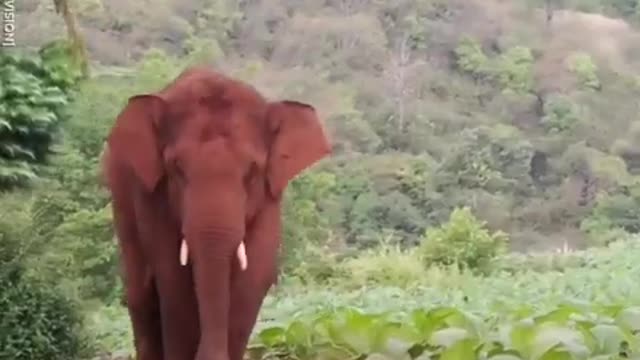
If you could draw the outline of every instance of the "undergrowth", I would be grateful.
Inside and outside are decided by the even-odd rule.
[[[411,335],[404,341],[412,346],[422,346],[436,352],[445,349],[423,343],[437,331],[467,339],[462,346],[481,346],[486,350],[494,346],[490,341],[502,331],[527,324],[535,314],[561,318],[550,325],[537,320],[528,333],[532,338],[526,341],[535,342],[533,333],[555,331],[573,336],[577,325],[591,327],[597,324],[596,333],[604,325],[605,331],[628,337],[629,329],[610,324],[613,309],[634,319],[637,309],[633,307],[640,302],[640,289],[635,285],[640,275],[640,264],[636,261],[640,253],[640,243],[635,239],[612,243],[608,247],[563,254],[509,254],[495,260],[494,270],[489,275],[478,275],[454,266],[421,267],[418,254],[389,245],[362,253],[357,257],[341,260],[327,260],[334,268],[333,277],[324,278],[323,282],[306,281],[302,286],[297,278],[284,278],[266,299],[254,334],[255,350],[267,358],[275,358],[274,352],[288,354],[281,358],[308,359],[295,353],[298,346],[283,334],[295,330],[312,338],[308,344],[315,352],[323,349],[316,344],[327,336],[360,337],[367,343],[380,336],[376,327],[369,329],[369,325],[344,325],[345,318],[362,317],[359,321],[379,323],[383,328],[396,326],[392,319],[405,318],[416,312],[428,317],[439,311],[456,319],[472,314],[490,329],[480,335],[461,334],[448,320],[439,320],[422,333],[415,329],[403,329]],[[129,334],[121,331],[115,336],[105,329],[112,329],[106,322],[113,322],[124,326],[128,321],[125,309],[113,306],[108,316],[93,319],[96,329],[103,329],[110,349],[130,349]],[[310,324],[324,321],[321,326],[353,326],[363,333],[330,335]],[[590,342],[606,341],[584,334],[590,354],[601,354],[603,350],[594,350]],[[582,357],[522,357],[501,359],[582,359]],[[589,319],[590,323],[574,325],[571,314]],[[370,354],[380,348],[371,347],[363,353]],[[561,326],[560,330],[546,329],[550,326]],[[351,348],[350,352],[364,351]]]

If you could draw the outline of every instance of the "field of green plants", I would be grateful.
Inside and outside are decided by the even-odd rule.
[[[357,291],[332,288],[300,294],[284,293],[271,298],[263,314],[264,321],[256,335],[253,350],[254,358],[327,359],[492,359],[498,360],[533,359],[608,359],[639,358],[639,340],[636,334],[640,327],[640,288],[636,286],[640,273],[640,246],[635,238],[627,242],[613,243],[609,248],[566,254],[551,254],[520,256],[512,255],[501,260],[501,267],[488,276],[483,277],[452,270],[431,270],[426,277],[414,281],[405,288],[363,288]],[[396,257],[397,270],[402,268],[402,260]]]
[[[421,271],[410,265],[417,258],[416,253],[393,248],[330,264],[335,271],[321,282],[303,285],[288,277],[266,300],[251,346],[250,359],[480,359],[506,360],[591,359],[640,359],[640,287],[636,286],[640,273],[640,244],[635,237],[629,240],[612,243],[608,247],[566,254],[508,255],[497,261],[497,265],[489,274],[482,276],[452,267],[434,267]],[[111,308],[111,312],[101,311],[101,318],[94,319],[105,337],[101,339],[107,348],[128,350],[127,316],[121,309]],[[389,283],[370,270],[375,268],[389,276]],[[390,284],[397,279],[405,279],[396,286]],[[360,272],[353,270],[359,264]]]
[[[548,312],[537,312],[526,309],[511,314],[509,318],[482,318],[454,307],[437,307],[425,310],[376,314],[365,313],[356,309],[348,309],[321,313],[309,319],[295,320],[285,325],[269,327],[258,334],[256,344],[251,348],[252,359],[422,359],[483,359],[506,360],[529,359],[600,359],[637,358],[638,340],[634,334],[640,327],[640,308],[616,306],[592,306],[563,304]]]

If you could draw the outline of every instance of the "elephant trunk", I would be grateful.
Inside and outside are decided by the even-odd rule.
[[[194,280],[199,310],[201,332],[200,347],[199,352],[202,359],[216,358],[220,355],[227,354],[231,281],[232,268],[237,250],[243,239],[245,233],[227,228],[209,228],[204,230],[198,230],[186,235],[192,252]]]
[[[198,307],[201,334],[197,360],[220,359],[228,359],[228,341],[232,270],[232,266],[237,266],[236,254],[244,239],[246,228],[245,220],[246,216],[245,211],[246,196],[244,190],[243,183],[232,176],[235,172],[225,169],[212,169],[201,165],[188,179],[189,186],[184,189],[182,213],[182,225],[191,264]],[[211,164],[203,161],[196,163]]]

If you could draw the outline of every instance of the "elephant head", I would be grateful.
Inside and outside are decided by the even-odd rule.
[[[330,153],[330,144],[314,108],[310,105],[294,101],[269,101],[249,85],[204,68],[195,67],[185,71],[173,82],[157,93],[132,96],[119,116],[108,138],[109,156],[116,157],[127,166],[139,181],[140,190],[148,193],[165,192],[171,212],[181,226],[189,251],[189,260],[192,264],[200,317],[202,340],[222,349],[226,338],[220,329],[226,329],[228,322],[230,275],[238,249],[242,250],[247,229],[265,203],[279,203],[287,184],[299,173]],[[248,258],[249,266],[254,259]]]

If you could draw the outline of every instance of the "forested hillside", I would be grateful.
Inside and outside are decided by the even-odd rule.
[[[639,92],[640,34],[634,26],[640,7],[634,0],[552,1],[395,1],[339,0],[322,2],[276,0],[236,1],[218,0],[141,2],[81,0],[75,3],[94,68],[131,66],[151,50],[161,49],[171,56],[191,55],[197,61],[206,61],[250,81],[267,94],[292,96],[316,104],[329,124],[335,143],[335,156],[322,167],[326,194],[316,208],[336,242],[365,247],[387,236],[406,244],[415,244],[429,226],[445,221],[453,207],[468,205],[491,227],[510,233],[514,249],[558,247],[566,241],[572,247],[603,243],[620,230],[635,232],[640,224],[636,219],[638,199],[635,173],[640,166],[640,156],[634,143],[640,129],[637,96]],[[17,36],[23,45],[39,45],[65,30],[49,2],[27,1],[19,5],[21,22],[26,25]],[[90,121],[103,124],[111,119],[94,119]],[[321,231],[315,235],[324,241],[326,234]]]
[[[0,264],[16,265],[38,284],[51,284],[89,318],[90,336],[104,347],[121,347],[129,339],[125,310],[120,305],[121,292],[109,202],[98,181],[98,159],[109,127],[129,96],[163,86],[189,64],[206,63],[252,84],[268,96],[293,98],[314,104],[325,120],[334,143],[334,154],[294,181],[287,191],[283,283],[277,288],[292,299],[299,286],[334,286],[346,292],[370,285],[406,288],[427,284],[434,287],[411,292],[418,299],[485,309],[489,300],[477,300],[491,287],[498,302],[510,293],[508,277],[481,282],[471,302],[451,287],[474,287],[478,280],[465,273],[439,273],[431,265],[461,263],[486,272],[535,268],[591,267],[613,273],[609,260],[625,252],[591,263],[591,254],[561,264],[526,262],[495,267],[492,260],[508,249],[518,252],[599,247],[635,236],[640,227],[640,0],[221,0],[67,0],[76,16],[90,61],[90,76],[86,80],[66,59],[59,40],[67,37],[67,26],[52,1],[24,0],[16,2],[19,26],[15,34],[19,49],[0,49],[0,236]],[[299,309],[298,300],[288,303],[285,296],[268,303],[265,318],[287,317]],[[587,275],[576,275],[576,294],[597,301],[602,289],[584,291]],[[381,289],[373,295],[386,299],[396,296]],[[0,301],[25,303],[10,293]],[[517,301],[533,300],[535,290]],[[423,295],[437,288],[440,295]],[[11,319],[21,319],[19,308]]]

